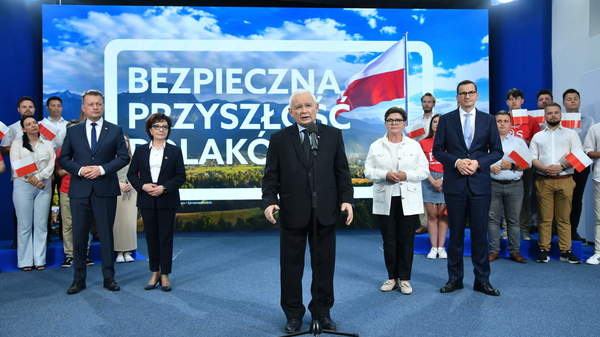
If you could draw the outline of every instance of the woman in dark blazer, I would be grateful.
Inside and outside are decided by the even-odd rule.
[[[159,282],[163,291],[171,291],[171,285],[168,276],[171,272],[172,264],[173,238],[176,210],[180,204],[179,189],[186,179],[185,169],[181,149],[166,142],[170,133],[172,121],[166,114],[156,113],[147,118],[145,128],[152,142],[136,147],[128,173],[128,178],[132,186],[138,191],[137,204],[142,216],[148,249],[150,269],[152,273],[151,279],[145,289],[150,290],[156,288]]]

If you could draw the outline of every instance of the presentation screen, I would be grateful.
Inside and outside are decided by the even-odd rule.
[[[180,192],[185,205],[200,205],[208,211],[220,201],[245,200],[249,207],[259,205],[261,181],[270,134],[294,123],[287,110],[290,94],[300,87],[314,92],[320,106],[318,122],[342,129],[357,198],[371,198],[371,186],[363,176],[364,161],[371,143],[385,134],[383,116],[388,107],[397,106],[408,110],[409,126],[422,116],[420,97],[428,91],[438,99],[433,113],[445,113],[456,108],[456,85],[467,78],[477,83],[479,94],[478,109],[489,111],[488,33],[488,10],[433,10],[411,9],[177,7],[176,7],[43,5],[43,83],[44,99],[56,95],[63,99],[65,120],[80,119],[81,93],[90,89],[101,90],[105,96],[105,119],[121,126],[129,137],[133,148],[148,141],[144,121],[151,113],[162,112],[174,119],[169,141],[183,149],[188,179]]]

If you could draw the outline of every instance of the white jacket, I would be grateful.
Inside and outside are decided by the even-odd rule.
[[[426,157],[422,150],[421,146],[415,141],[404,135],[398,147],[399,166],[400,171],[406,172],[407,180],[398,183],[400,187],[401,193],[402,204],[404,215],[411,215],[424,213],[423,200],[421,186],[421,181],[427,178],[429,174],[429,165]],[[386,180],[386,174],[394,169],[395,165],[392,165],[392,161],[391,148],[383,141],[387,138],[387,134],[382,138],[377,140],[371,144],[367,157],[365,165],[365,177],[373,182],[373,214],[384,215],[389,215],[390,211],[392,194],[392,184]]]

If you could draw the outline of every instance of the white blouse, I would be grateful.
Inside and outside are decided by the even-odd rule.
[[[52,142],[40,138],[36,145],[32,146],[33,152],[30,151],[23,147],[23,141],[21,137],[18,137],[12,143],[10,149],[10,159],[12,163],[28,156],[33,156],[33,160],[38,168],[38,171],[28,175],[21,177],[22,180],[27,181],[29,177],[33,175],[40,181],[50,178],[54,170],[56,156]],[[13,166],[12,169],[12,178],[15,179],[18,177]]]

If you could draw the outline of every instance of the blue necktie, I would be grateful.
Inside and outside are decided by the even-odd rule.
[[[466,113],[468,114],[465,114],[464,135],[464,138],[467,148],[471,148],[470,147],[472,141],[471,136],[471,125],[470,118],[472,114],[470,113]]]
[[[97,136],[95,126],[96,128],[97,123],[91,123],[92,128],[91,133],[91,149],[92,153],[94,152],[97,142]]]

